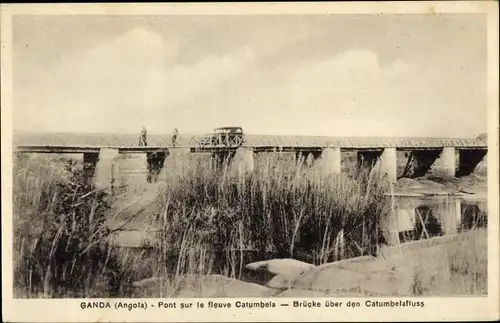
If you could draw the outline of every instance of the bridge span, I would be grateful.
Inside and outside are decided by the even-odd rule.
[[[443,174],[449,176],[462,176],[471,174],[481,162],[484,166],[487,152],[487,140],[476,138],[355,138],[298,136],[245,135],[245,142],[239,146],[202,145],[198,144],[205,136],[178,136],[176,146],[172,146],[172,135],[148,134],[148,146],[138,146],[138,135],[120,134],[38,133],[25,133],[15,132],[13,140],[15,153],[47,153],[82,154],[86,163],[111,165],[118,162],[120,154],[140,154],[145,156],[145,168],[157,158],[165,158],[176,151],[195,153],[230,154],[235,168],[240,172],[253,171],[253,157],[255,153],[270,152],[289,152],[312,157],[318,165],[320,171],[326,175],[341,173],[342,152],[353,152],[357,154],[358,167],[378,167],[392,182],[397,180],[398,153],[404,151],[408,164],[415,174],[422,176],[432,167],[437,168]]]
[[[268,151],[302,151],[321,150],[326,147],[336,147],[346,150],[380,150],[386,148],[395,148],[403,150],[417,150],[422,149],[431,150],[440,149],[444,147],[453,147],[457,149],[487,149],[487,141],[476,138],[395,138],[373,137],[336,137],[302,136],[253,135],[246,134],[244,146],[252,148],[255,152]],[[148,147],[138,147],[138,136],[131,134],[93,134],[71,133],[36,133],[14,132],[14,148],[19,152],[70,153],[97,152],[101,148],[114,148],[127,153],[137,153],[152,152],[158,149],[165,149],[172,148],[172,136],[163,134],[148,134]],[[197,136],[178,136],[177,141],[177,147],[189,148],[193,151],[204,150],[236,149],[236,147],[215,146],[202,148],[197,142],[207,136],[199,135]]]

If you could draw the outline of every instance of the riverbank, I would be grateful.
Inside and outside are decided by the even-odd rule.
[[[218,275],[193,275],[182,277],[174,284],[165,285],[166,280],[158,277],[141,280],[132,284],[132,297],[158,297],[167,295],[171,297],[335,297],[370,296],[442,296],[487,295],[487,237],[485,228],[469,232],[460,234],[451,238],[436,240],[433,245],[426,244],[416,245],[410,248],[387,250],[378,257],[364,257],[316,266],[293,277],[286,277],[284,273],[293,271],[301,263],[292,261],[280,268],[282,273],[276,275],[266,284],[260,285]],[[270,264],[277,260],[269,260]]]

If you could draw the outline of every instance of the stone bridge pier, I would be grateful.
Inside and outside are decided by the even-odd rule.
[[[239,147],[234,151],[221,151],[213,153],[211,162],[213,167],[217,169],[221,169],[223,167],[227,167],[228,174],[232,177],[240,177],[246,174],[253,172],[255,168],[254,153],[253,148],[249,147]]]
[[[453,147],[445,147],[441,149],[414,150],[409,153],[408,158],[408,162],[401,176],[415,178],[421,177],[429,173],[438,176],[457,177],[466,176],[476,172],[486,173],[486,155],[487,151],[482,149],[456,149]],[[381,175],[386,176],[389,181],[396,182],[398,178],[398,173],[397,152],[396,148],[385,148],[381,151],[360,151],[357,153],[358,157],[358,172],[374,169]]]
[[[380,151],[357,151],[357,170],[358,174],[364,171],[370,172],[374,167],[383,177],[383,175],[387,176],[389,180],[395,182],[397,179],[397,165],[396,148],[386,148]],[[319,152],[315,151],[309,152],[297,152],[297,158],[305,163],[307,167],[312,167],[323,175],[337,175],[342,173],[342,153],[340,147],[328,147]]]
[[[190,150],[185,148],[170,148],[162,154],[155,157],[159,158],[156,162],[157,167],[162,167],[159,171],[159,175],[156,175],[156,179],[153,179],[154,182],[157,178],[160,182],[165,179],[168,173],[177,174],[184,174],[189,168],[189,164],[187,161],[189,160]]]
[[[99,153],[84,153],[83,159],[87,176],[92,177],[97,188],[105,190],[109,189],[114,193],[123,190],[131,191],[144,189],[148,183],[156,182],[163,168],[168,152],[134,153],[127,154],[125,153],[120,153],[118,149],[102,148]]]
[[[231,176],[236,176],[241,179],[247,174],[251,173],[255,170],[254,157],[254,152],[252,148],[246,147],[239,147],[236,151],[231,161],[229,171]]]
[[[380,151],[359,151],[357,154],[357,164],[358,174],[365,171],[370,172],[373,170],[377,172],[381,176],[386,176],[390,182],[397,182],[397,159],[396,148],[390,147],[384,149]]]
[[[302,151],[296,153],[296,161],[303,163],[307,167],[311,168],[316,171],[325,176],[332,175],[337,175],[341,174],[341,153],[340,148],[327,147],[320,151]]]
[[[457,160],[457,156],[456,151],[454,147],[444,147],[439,154],[438,158],[434,162],[430,170],[432,172],[437,175],[445,176],[449,176],[451,177],[455,176],[456,170]]]
[[[324,148],[319,158],[316,163],[316,166],[322,174],[327,175],[341,175],[341,151],[339,147],[334,148],[328,147],[330,148]]]
[[[410,152],[409,159],[409,168],[411,171],[407,177],[416,178],[421,177],[429,173],[439,176],[460,177],[469,175],[476,172],[481,173],[486,171],[486,157],[487,151],[480,149],[456,149],[453,147],[445,147],[440,150],[417,150]]]
[[[311,168],[316,171],[325,176],[332,175],[337,175],[341,174],[341,151],[339,147],[327,147],[320,151],[300,151],[296,153],[296,162],[303,163],[306,167]]]
[[[119,172],[119,149],[101,148],[99,154],[95,168],[94,177],[94,183],[98,189],[110,189],[112,192],[116,186],[117,175]],[[87,160],[91,160],[94,161],[96,157],[87,157]],[[85,154],[84,157],[85,160]]]

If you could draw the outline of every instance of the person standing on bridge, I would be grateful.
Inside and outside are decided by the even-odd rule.
[[[139,146],[147,146],[147,131],[145,127],[143,125],[141,132],[139,140]]]
[[[178,128],[174,128],[174,131],[172,139],[172,145],[173,147],[177,147],[177,142],[178,132]]]

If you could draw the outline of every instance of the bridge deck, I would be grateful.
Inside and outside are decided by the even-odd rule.
[[[378,150],[388,147],[403,149],[421,150],[439,149],[446,147],[454,147],[460,149],[487,149],[487,141],[475,138],[351,138],[329,137],[294,136],[246,135],[245,146],[252,147],[257,151],[272,151],[279,150],[283,151],[314,150],[321,149],[325,147],[339,147],[346,150],[354,149],[371,150]],[[98,152],[101,147],[117,148],[125,152],[152,152],[172,147],[172,135],[148,134],[148,147],[138,147],[138,135],[119,134],[88,134],[66,133],[14,133],[13,143],[17,151],[26,152],[83,152]],[[178,147],[189,148],[193,150],[201,151],[205,150],[195,143],[205,136],[179,136],[177,140]],[[225,148],[223,147],[208,147],[210,151]]]

